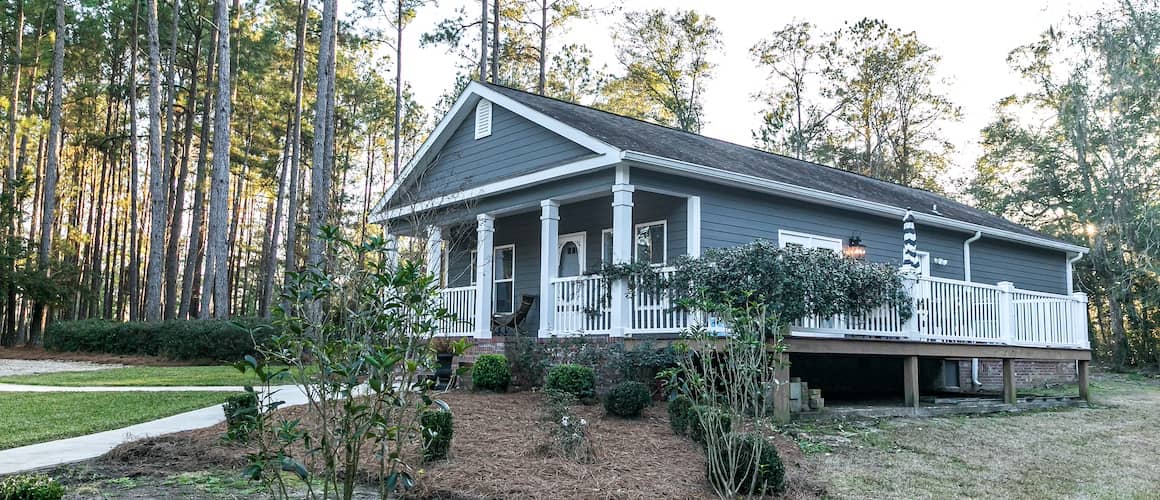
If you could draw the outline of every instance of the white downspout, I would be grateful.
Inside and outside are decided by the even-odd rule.
[[[970,247],[971,243],[980,240],[982,236],[981,232],[977,231],[974,235],[968,239],[964,241],[963,247],[964,269],[964,280],[971,283],[971,260]],[[972,358],[971,380],[973,387],[977,389],[983,385],[979,380],[979,358]]]
[[[1081,252],[1077,252],[1075,256],[1067,260],[1066,278],[1068,295],[1074,294],[1073,271],[1074,263],[1078,262],[1085,254]]]

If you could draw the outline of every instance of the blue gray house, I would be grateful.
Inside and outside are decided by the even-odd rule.
[[[918,385],[951,388],[952,363],[973,358],[1002,359],[1012,385],[1015,358],[1074,362],[1084,383],[1089,351],[1086,296],[1073,290],[1072,267],[1088,250],[936,194],[508,88],[475,82],[468,86],[376,208],[373,218],[401,243],[423,246],[429,268],[442,277],[444,304],[462,320],[445,324],[444,333],[489,340],[493,316],[516,312],[525,297],[534,300],[522,328],[541,337],[594,336],[628,339],[674,335],[696,318],[671,308],[664,298],[628,296],[625,283],[615,284],[610,303],[601,300],[600,278],[591,273],[605,262],[647,261],[663,270],[677,257],[764,239],[787,245],[827,248],[876,262],[899,264],[902,253],[902,218],[908,207],[915,213],[922,273],[912,288],[917,315],[904,323],[893,310],[881,310],[863,317],[810,318],[793,326],[788,343],[795,369],[820,371],[832,359],[863,356],[892,360],[880,369],[903,372],[907,399],[917,404]]]

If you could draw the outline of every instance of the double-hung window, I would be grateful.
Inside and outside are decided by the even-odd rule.
[[[783,248],[795,246],[809,249],[820,248],[824,248],[829,249],[837,253],[841,253],[843,249],[843,242],[841,239],[821,236],[805,233],[785,230],[778,230],[778,237],[779,247]]]
[[[514,312],[515,294],[514,282],[515,250],[515,245],[495,246],[493,256],[493,288],[494,312],[498,313],[509,314]]]
[[[634,262],[646,262],[653,265],[664,265],[667,261],[667,220],[635,224],[633,237],[634,241],[633,258]],[[611,264],[613,260],[613,244],[614,234],[612,229],[603,229],[602,234],[602,263]]]

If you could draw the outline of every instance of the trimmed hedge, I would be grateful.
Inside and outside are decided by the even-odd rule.
[[[26,474],[22,475],[14,475],[0,480],[0,500],[58,500],[62,498],[65,492],[65,488],[50,477],[40,474]]]
[[[697,416],[694,412],[694,404],[687,396],[680,395],[668,403],[667,410],[671,428],[676,435],[684,436],[688,436],[691,430],[691,426],[698,424]]]
[[[570,364],[555,365],[548,371],[545,388],[547,390],[566,392],[581,400],[592,398],[595,394],[596,377],[593,369],[585,366]]]
[[[775,445],[759,435],[750,433],[749,434],[735,435],[737,448],[735,458],[737,464],[752,464],[756,457],[757,463],[756,471],[753,467],[746,467],[742,469],[732,471],[731,485],[741,486],[741,494],[758,495],[769,493],[779,493],[785,490],[785,469]],[[725,447],[720,447],[718,463],[730,463],[729,450]],[[715,484],[723,478],[716,477],[707,466],[706,470],[709,481]],[[760,447],[760,454],[754,457],[758,447]]]
[[[510,384],[511,380],[511,373],[507,358],[499,354],[486,354],[479,356],[472,368],[472,382],[474,390],[488,390],[498,392],[505,392]]]
[[[606,394],[604,402],[606,411],[610,414],[625,418],[635,418],[640,417],[642,410],[651,404],[652,399],[650,389],[646,384],[635,381],[624,381],[616,385]]]
[[[234,361],[256,352],[255,340],[260,344],[268,344],[274,332],[267,320],[248,318],[232,320],[179,320],[160,322],[119,322],[103,320],[62,321],[51,324],[44,333],[44,347],[50,350],[70,352],[75,351],[130,355],[149,355],[184,361]],[[255,329],[253,340],[246,329]]]

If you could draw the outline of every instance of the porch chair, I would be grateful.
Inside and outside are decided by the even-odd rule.
[[[493,335],[503,335],[511,333],[519,334],[519,327],[523,323],[530,312],[538,296],[525,294],[521,296],[521,302],[519,307],[514,313],[508,314],[499,314],[493,315],[491,323],[491,328]]]

